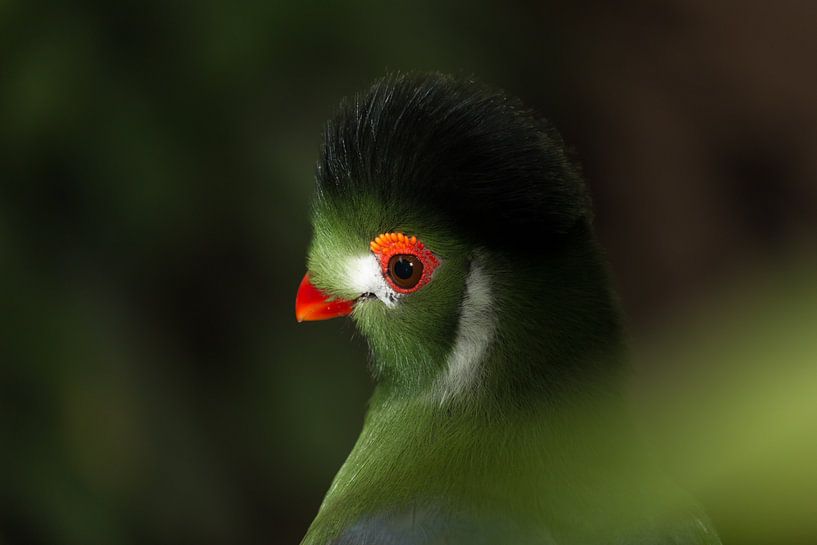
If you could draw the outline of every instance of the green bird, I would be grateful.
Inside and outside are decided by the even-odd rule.
[[[312,216],[314,234],[308,254],[308,269],[296,297],[296,318],[301,321],[350,316],[368,343],[375,387],[360,437],[336,477],[302,543],[308,545],[720,544],[720,540],[698,505],[665,480],[652,463],[633,425],[626,401],[627,355],[620,313],[603,256],[594,234],[588,190],[557,132],[518,101],[479,82],[436,74],[388,75],[345,102],[326,126],[316,173],[317,184]]]

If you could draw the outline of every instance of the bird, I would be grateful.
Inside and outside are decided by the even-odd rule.
[[[313,235],[307,253],[307,269],[296,294],[295,315],[299,322],[349,317],[367,343],[374,388],[359,438],[331,484],[301,545],[425,545],[720,544],[718,534],[701,506],[662,473],[640,434],[627,397],[629,370],[624,320],[604,253],[594,232],[592,202],[578,162],[554,126],[509,94],[473,78],[432,73],[387,73],[366,89],[343,100],[323,129],[311,214]]]

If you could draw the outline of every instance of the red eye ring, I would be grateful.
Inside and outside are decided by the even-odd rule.
[[[429,282],[434,271],[440,263],[437,257],[418,240],[416,236],[409,237],[402,233],[392,233],[379,234],[370,244],[370,248],[380,262],[382,274],[392,288],[397,292],[406,294],[415,292],[424,286]],[[405,256],[407,261],[418,260],[421,266],[417,267],[419,279],[414,278],[402,280],[393,276],[392,270],[395,266],[391,258]]]

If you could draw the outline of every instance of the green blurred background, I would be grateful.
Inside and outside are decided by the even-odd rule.
[[[645,429],[669,472],[703,501],[727,543],[779,545],[817,543],[817,299],[815,255],[817,227],[817,4],[808,2],[748,3],[730,0],[503,2],[259,2],[31,2],[0,0],[0,544],[146,544],[297,543],[360,428],[369,389],[364,347],[349,323],[295,324],[292,307],[310,235],[308,209],[321,126],[339,100],[388,70],[433,69],[478,77],[515,94],[555,122],[582,161],[597,206],[597,224],[628,310],[635,357],[634,396]]]

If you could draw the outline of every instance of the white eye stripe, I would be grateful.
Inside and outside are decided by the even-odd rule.
[[[362,295],[369,293],[373,294],[388,307],[392,308],[395,307],[400,295],[391,288],[383,277],[379,263],[376,257],[372,254],[366,254],[349,259],[347,267],[347,276],[349,283],[349,288]]]

